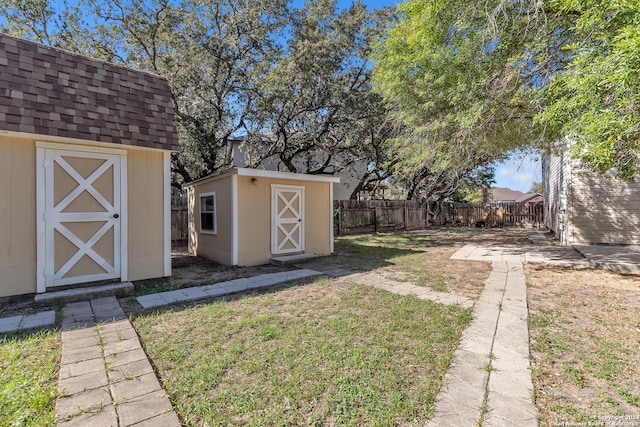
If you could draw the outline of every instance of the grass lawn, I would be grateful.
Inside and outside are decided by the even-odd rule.
[[[181,310],[139,316],[133,323],[183,423],[187,425],[364,425],[425,424],[461,334],[470,319],[470,310],[443,306],[409,296],[403,297],[370,287],[332,280],[320,280],[305,285],[280,289],[275,292],[245,296],[235,300],[214,302]]]
[[[22,333],[0,337],[0,426],[49,426],[54,424],[58,382],[58,373],[61,354],[61,332],[42,331],[34,333]]]
[[[473,229],[455,229],[428,233],[396,233],[343,236],[337,238],[335,244],[335,255],[327,259],[327,262],[337,263],[354,270],[365,271],[377,270],[376,272],[393,280],[410,282],[418,286],[425,286],[440,292],[448,292],[476,299],[484,286],[484,280],[488,277],[490,270],[489,263],[450,260],[450,256],[463,246],[468,240],[486,235],[483,229],[479,232]]]
[[[625,276],[605,271],[556,269],[537,266],[527,266],[529,321],[534,386],[541,427],[565,423],[586,423],[583,425],[640,425],[640,303],[640,276]],[[624,421],[629,424],[613,424]]]

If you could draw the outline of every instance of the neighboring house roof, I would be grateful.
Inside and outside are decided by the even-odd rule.
[[[179,150],[171,92],[167,80],[162,77],[128,68],[0,33],[0,130],[79,139],[168,150]]]
[[[493,196],[491,201],[495,203],[504,202],[515,202],[524,203],[539,200],[535,200],[538,196],[542,201],[542,196],[538,193],[525,193],[507,188],[493,188],[492,190]]]

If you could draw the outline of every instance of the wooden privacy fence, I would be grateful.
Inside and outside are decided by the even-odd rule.
[[[372,200],[368,201],[336,200],[334,204],[334,231],[338,235],[400,230],[410,230],[424,228],[430,225],[470,226],[479,227],[523,227],[528,226],[541,227],[543,222],[543,202],[527,203],[470,204],[466,203],[402,201]]]
[[[171,196],[171,240],[175,241],[188,240],[188,208],[186,195],[176,193]]]

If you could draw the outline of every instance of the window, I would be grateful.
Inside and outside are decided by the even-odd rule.
[[[217,234],[216,202],[216,195],[214,191],[210,193],[203,193],[199,195],[200,203],[200,226],[201,232],[213,234]]]

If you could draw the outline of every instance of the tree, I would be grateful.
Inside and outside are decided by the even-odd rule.
[[[256,87],[261,78],[267,73],[280,51],[278,38],[286,23],[286,5],[283,1],[251,0],[219,0],[215,2],[185,0],[175,7],[170,0],[154,0],[146,3],[133,0],[89,0],[93,7],[93,12],[104,24],[98,27],[99,39],[103,46],[114,45],[113,53],[121,62],[166,76],[170,81],[180,132],[181,152],[173,157],[173,171],[181,176],[177,181],[188,182],[226,168],[230,166],[229,139],[239,132],[246,132],[247,123],[255,114]]]
[[[640,134],[639,96],[640,90],[640,29],[636,2],[623,0],[586,2],[571,0],[552,0],[547,2],[488,0],[470,3],[462,0],[407,0],[398,6],[399,21],[391,27],[374,52],[376,86],[392,110],[408,127],[425,134],[434,147],[439,147],[437,141],[448,141],[444,149],[460,143],[476,146],[482,154],[496,155],[518,146],[532,145],[549,149],[554,141],[566,134],[576,141],[574,152],[594,169],[602,171],[614,166],[619,175],[630,179],[637,173],[640,159],[637,154]],[[454,151],[444,157],[453,158]]]
[[[287,171],[314,174],[334,174],[347,168],[361,175],[359,184],[351,197],[356,197],[358,190],[369,183],[387,178],[390,164],[385,144],[394,127],[386,118],[386,111],[379,96],[372,91],[368,59],[371,41],[381,34],[390,15],[390,10],[368,12],[363,2],[356,2],[348,10],[338,10],[335,0],[308,1],[303,9],[292,11],[290,37],[286,43],[285,50],[257,87],[257,109],[259,113],[254,132],[248,136],[246,145],[255,165],[267,160],[280,163]]]
[[[22,36],[165,76],[171,85],[182,151],[173,157],[174,186],[230,167],[230,139],[246,134],[245,142],[254,159],[276,158],[292,172],[331,174],[356,164],[368,170],[360,178],[362,184],[387,178],[392,164],[384,147],[392,129],[380,97],[371,91],[371,75],[368,59],[371,41],[381,34],[390,15],[390,10],[371,12],[360,2],[341,12],[332,0],[310,1],[301,9],[290,8],[287,0],[183,0],[179,2],[172,0],[84,0],[73,14],[56,14],[48,3],[41,0],[12,1],[2,8],[11,31],[17,32],[28,22],[35,23]],[[73,27],[78,33],[66,31]]]
[[[8,22],[7,31],[42,42],[165,76],[170,82],[178,124],[182,151],[171,159],[175,185],[193,180],[228,167],[230,159],[227,150],[229,138],[237,132],[244,132],[248,121],[255,116],[255,99],[258,82],[270,68],[281,49],[279,40],[287,22],[286,0],[220,0],[213,2],[198,0],[184,0],[179,3],[169,0],[151,0],[143,2],[132,0],[82,0],[73,13],[55,14],[48,3],[41,0],[22,1],[12,0],[0,9]],[[77,28],[79,36],[73,37],[70,28]],[[21,30],[27,21],[32,23],[26,30]]]
[[[542,182],[533,182],[531,188],[529,189],[529,193],[537,193],[541,194],[543,193],[543,189]]]

